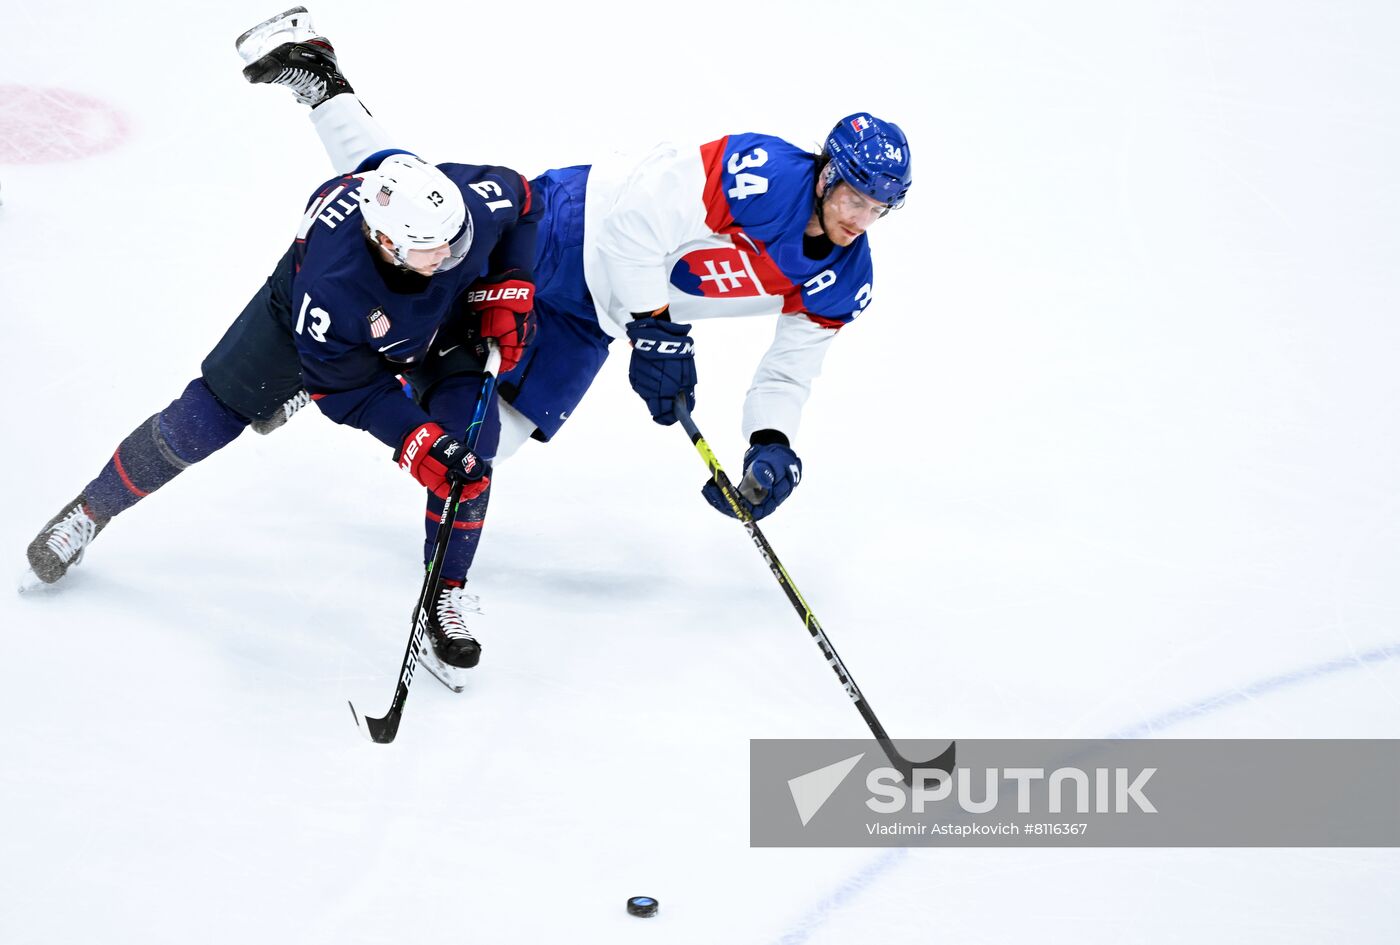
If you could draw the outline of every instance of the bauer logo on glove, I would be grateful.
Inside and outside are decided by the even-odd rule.
[[[474,307],[511,302],[517,303],[514,307],[518,307],[520,302],[528,302],[531,298],[534,288],[533,284],[522,282],[516,282],[508,284],[473,290],[467,294],[467,302]]]
[[[465,305],[480,316],[476,334],[483,339],[496,339],[501,355],[500,372],[506,373],[514,369],[534,336],[536,328],[533,311],[534,283],[517,269],[476,283],[465,295]]]
[[[451,483],[459,481],[467,484],[462,493],[463,499],[470,499],[484,491],[488,482],[489,465],[447,433],[435,422],[429,421],[416,428],[406,436],[397,458],[400,466],[441,499],[448,496]]]

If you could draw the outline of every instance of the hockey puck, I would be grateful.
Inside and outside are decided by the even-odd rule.
[[[658,901],[652,897],[642,896],[628,898],[626,906],[627,911],[630,915],[638,917],[652,917],[657,914],[659,906]]]

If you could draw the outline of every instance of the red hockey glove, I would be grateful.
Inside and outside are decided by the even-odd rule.
[[[409,472],[414,478],[440,498],[448,498],[451,483],[459,480],[466,483],[461,496],[464,500],[474,498],[482,493],[489,483],[489,464],[446,433],[437,423],[429,421],[410,432],[395,457],[401,468]]]
[[[528,279],[512,278],[494,282],[480,281],[467,292],[467,306],[480,315],[479,336],[497,339],[501,355],[500,373],[506,373],[516,366],[535,333],[533,310],[535,287]]]

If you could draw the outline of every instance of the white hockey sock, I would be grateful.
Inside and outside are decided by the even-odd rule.
[[[347,93],[334,96],[311,111],[311,120],[337,173],[351,173],[368,155],[394,146],[387,133],[366,109],[355,94]]]

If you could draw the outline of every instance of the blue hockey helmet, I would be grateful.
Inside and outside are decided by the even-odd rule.
[[[910,151],[906,136],[896,124],[878,119],[866,113],[855,113],[844,118],[836,124],[827,137],[823,154],[828,161],[825,171],[828,188],[840,178],[858,192],[893,209],[902,205],[912,182]]]

